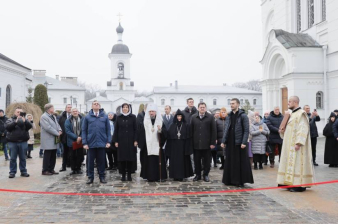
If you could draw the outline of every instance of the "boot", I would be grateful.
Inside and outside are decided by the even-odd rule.
[[[32,158],[31,155],[31,151],[28,151],[27,159],[28,158]]]
[[[128,173],[127,178],[128,181],[132,181],[131,173]]]
[[[270,168],[274,168],[274,163],[275,165],[274,161],[270,161]]]
[[[259,169],[263,169],[262,161],[261,163],[260,161],[259,168]]]
[[[125,173],[123,174],[122,175],[121,181],[126,181],[126,177]]]
[[[258,162],[254,162],[254,170],[258,170],[257,163]]]

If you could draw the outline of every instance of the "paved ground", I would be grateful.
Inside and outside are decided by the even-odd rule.
[[[331,223],[337,223],[338,213],[338,184],[331,184],[314,187],[303,193],[291,193],[285,190],[268,190],[264,191],[193,195],[167,196],[136,196],[131,197],[99,196],[75,196],[43,195],[0,192],[0,223],[107,223],[111,222],[142,223],[186,223],[190,222],[199,223]],[[15,189],[37,191],[99,193],[146,193],[207,191],[234,189],[236,188],[225,186],[221,183],[222,172],[217,168],[212,169],[210,176],[212,181],[208,183],[203,182],[193,183],[191,179],[184,182],[168,181],[164,183],[149,183],[140,179],[136,173],[131,183],[123,183],[119,181],[120,177],[116,172],[107,172],[108,184],[104,185],[98,183],[98,178],[92,186],[85,185],[86,179],[84,175],[70,176],[68,171],[59,175],[51,176],[40,176],[42,159],[38,158],[38,150],[34,150],[33,159],[29,160],[27,166],[31,177],[27,178],[17,177],[13,179],[8,179],[8,168],[9,162],[4,161],[4,156],[0,157],[0,188],[7,189]],[[245,186],[247,188],[272,187],[276,186],[276,177],[277,167],[273,169],[266,166],[264,170],[254,171],[255,184]],[[338,168],[329,168],[323,164],[323,150],[324,140],[320,139],[318,144],[318,161],[320,166],[316,168],[316,181],[327,181],[337,179]],[[57,168],[60,168],[61,159],[57,159]]]

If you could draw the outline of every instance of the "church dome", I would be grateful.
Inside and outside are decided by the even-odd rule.
[[[111,53],[114,54],[130,54],[129,51],[129,49],[127,45],[121,44],[115,44],[112,49]]]
[[[116,32],[119,33],[123,33],[124,30],[120,23],[119,22],[119,26],[116,28]]]

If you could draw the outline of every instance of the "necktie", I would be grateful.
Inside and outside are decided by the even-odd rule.
[[[167,119],[169,122],[169,115],[167,115]]]
[[[98,113],[96,113],[96,117],[98,117]]]

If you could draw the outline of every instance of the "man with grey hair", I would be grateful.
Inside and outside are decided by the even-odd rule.
[[[45,112],[41,117],[40,121],[41,131],[41,148],[44,149],[43,166],[42,175],[52,175],[59,174],[55,171],[56,157],[57,145],[60,141],[60,137],[62,133],[62,130],[54,114],[54,106],[51,104],[47,104],[44,106]]]

